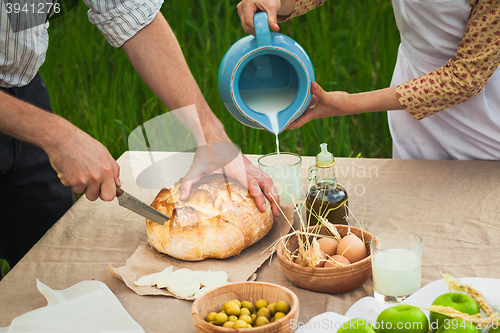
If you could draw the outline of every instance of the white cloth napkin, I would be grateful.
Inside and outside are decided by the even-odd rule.
[[[142,327],[130,316],[116,297],[106,285],[99,281],[83,281],[67,289],[58,291],[54,290],[37,280],[37,287],[40,292],[48,301],[48,306],[34,310],[14,318],[9,327],[0,328],[0,332],[15,333],[29,333],[33,332],[70,333],[144,333]]]
[[[371,324],[375,324],[378,316],[383,310],[394,305],[382,302],[377,300],[372,297],[364,297],[358,301],[346,312],[345,316],[332,312],[327,312],[313,317],[308,323],[296,323],[296,333],[317,333],[326,332],[330,333],[335,332],[340,328],[343,323],[354,318],[362,318],[366,320]],[[461,283],[472,286],[484,295],[488,304],[497,312],[500,308],[500,279],[480,278],[459,278]],[[423,287],[406,299],[403,303],[418,306],[429,307],[435,299],[440,295],[449,292],[447,285],[441,280],[436,280]],[[422,310],[428,317],[429,311]]]

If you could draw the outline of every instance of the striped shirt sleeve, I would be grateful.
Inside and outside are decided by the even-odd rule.
[[[98,28],[110,44],[114,47],[120,47],[140,30],[144,27],[151,23],[159,11],[164,0],[83,0],[89,8],[88,15],[89,21]]]

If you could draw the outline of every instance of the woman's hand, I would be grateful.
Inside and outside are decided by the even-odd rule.
[[[316,82],[312,82],[311,87],[311,91],[313,95],[309,106],[302,115],[288,126],[289,129],[299,128],[311,120],[331,116],[349,114],[348,103],[349,94],[346,92],[337,91],[333,92],[325,92]]]
[[[335,116],[357,114],[367,112],[373,112],[391,110],[399,110],[403,109],[397,97],[396,91],[396,87],[391,87],[367,92],[350,94],[342,91],[326,92],[314,81],[311,85],[311,90],[313,97],[308,108],[300,117],[289,125],[288,128],[298,128],[311,120],[331,116]]]
[[[279,31],[278,20],[278,15],[283,16],[289,16],[293,11],[295,4],[295,0],[242,0],[237,6],[238,14],[240,18],[243,29],[250,34],[255,34],[254,22],[253,19],[256,12],[266,12],[268,16],[269,25],[272,31]]]
[[[242,26],[245,31],[250,34],[255,34],[254,21],[253,19],[256,12],[261,11],[266,12],[268,16],[269,24],[270,28],[274,31],[279,31],[279,27],[277,24],[277,15],[279,10],[281,6],[281,0],[242,0],[237,6],[238,14],[240,18]]]

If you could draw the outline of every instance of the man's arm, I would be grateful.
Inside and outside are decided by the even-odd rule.
[[[84,192],[89,200],[94,201],[99,197],[103,200],[110,201],[115,197],[116,190],[115,184],[120,185],[119,178],[119,167],[105,147],[97,141],[64,119],[0,91],[0,132],[42,148],[48,155],[51,163],[64,185],[69,186],[77,193]]]
[[[171,111],[194,104],[197,110],[199,119],[191,119],[187,116],[180,119],[194,134],[200,147],[215,142],[230,142],[222,124],[209,107],[202,94],[187,65],[178,42],[170,27],[161,13],[158,13],[153,21],[124,43],[122,47],[137,72],[145,82],[160,99]],[[265,210],[264,192],[273,205],[273,212],[276,216],[279,210],[272,200],[271,195],[277,198],[277,194],[271,179],[264,173],[252,165],[250,161],[240,154],[240,162],[234,162],[224,168],[227,174],[235,178],[248,187],[249,191],[254,197],[259,208]],[[184,199],[189,194],[191,185],[198,177],[190,177],[190,181],[185,182],[180,190],[185,192]],[[196,166],[192,166],[190,173],[196,173]],[[241,177],[241,170],[245,170],[245,177]],[[199,177],[207,172],[199,171]],[[201,124],[201,131],[197,126]]]
[[[190,105],[195,104],[204,133],[195,130],[195,136],[199,145],[203,145],[209,141],[230,141],[225,132],[222,124],[219,119],[215,116],[206,102],[199,88],[188,67],[178,42],[170,27],[160,12],[150,24],[143,28],[133,37],[123,44],[122,48],[137,72],[160,100],[172,111]],[[181,119],[190,130],[194,129],[198,121],[190,123],[191,119]]]

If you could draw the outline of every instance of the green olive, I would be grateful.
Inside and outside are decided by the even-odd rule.
[[[267,305],[267,308],[271,311],[271,315],[274,315],[276,312],[276,308],[275,310],[276,303],[271,303]]]
[[[252,325],[255,324],[257,316],[257,314],[251,314],[250,316],[252,319]]]
[[[247,308],[250,312],[254,312],[255,311],[255,307],[253,303],[248,301],[242,301],[241,304],[241,308]]]
[[[233,301],[229,301],[225,303],[223,307],[224,312],[228,315],[232,315],[239,316],[240,314],[240,308],[237,303],[236,303]]]
[[[258,311],[261,308],[266,307],[269,303],[266,301],[262,299],[258,300],[255,304],[255,305]]]
[[[226,322],[222,325],[223,327],[232,328],[234,323],[232,321],[228,321]]]
[[[271,312],[267,307],[263,307],[259,309],[257,313],[257,317],[258,317],[262,316],[267,318],[269,320],[271,317]]]
[[[252,322],[252,318],[248,315],[244,315],[240,316],[239,320],[243,320],[244,321],[248,324],[251,324]]]
[[[235,302],[238,306],[239,307],[241,308],[241,302],[239,300],[235,299],[231,301]]]
[[[282,312],[276,312],[275,317],[275,319],[276,321],[286,316],[286,314]]]
[[[258,316],[255,322],[255,326],[257,327],[258,326],[262,326],[270,323],[268,319],[268,318],[261,316],[259,318]]]
[[[277,302],[275,307],[277,312],[282,312],[286,314],[290,311],[290,305],[287,303],[283,301],[278,301],[280,302]]]
[[[228,316],[224,313],[220,312],[222,313],[217,313],[214,318],[213,323],[214,321],[214,324],[221,326],[228,320]]]
[[[240,313],[239,311],[239,316],[245,315],[249,315],[251,314],[249,309],[245,308],[241,308]]]
[[[215,316],[218,313],[214,312],[211,312],[207,315],[206,320],[208,322],[213,321]]]
[[[248,325],[244,320],[236,320],[238,321],[234,322],[232,328],[247,328],[247,324]]]
[[[238,317],[234,315],[232,315],[228,317],[228,321],[233,322],[237,321],[238,319]]]

